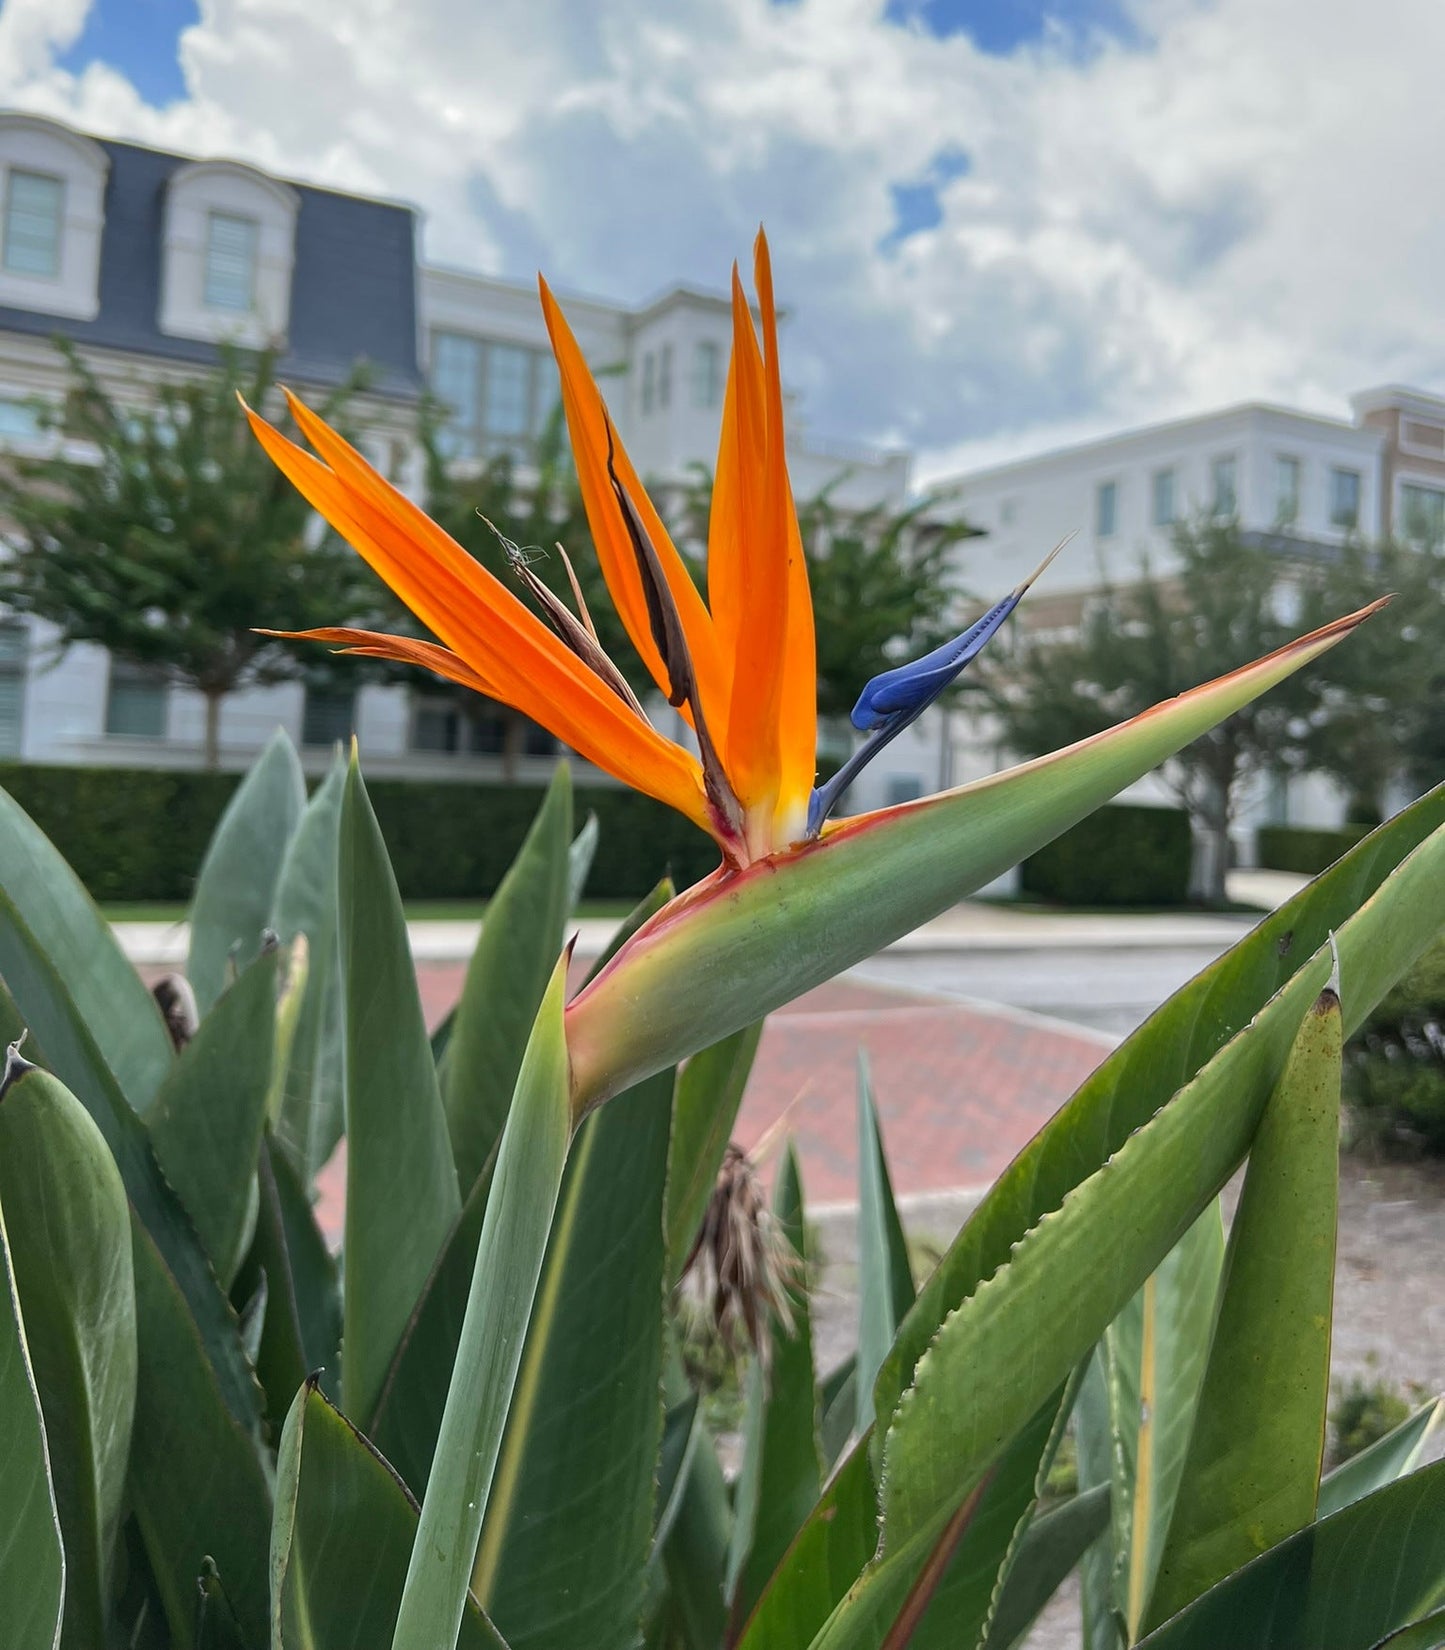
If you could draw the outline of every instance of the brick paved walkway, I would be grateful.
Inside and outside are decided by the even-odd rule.
[[[785,1115],[784,1127],[797,1144],[810,1203],[852,1202],[856,1195],[856,1064],[859,1047],[866,1048],[897,1193],[901,1194],[986,1186],[1099,1062],[1106,1048],[1099,1039],[1051,1022],[969,1008],[937,997],[879,987],[845,978],[828,983],[773,1015],[768,1022],[737,1127],[738,1142],[752,1148]],[[439,1019],[456,999],[465,970],[461,963],[422,963],[418,970],[424,1009],[430,1024]]]

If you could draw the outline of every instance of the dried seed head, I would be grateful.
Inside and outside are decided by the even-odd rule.
[[[176,1051],[184,1048],[195,1035],[199,1024],[198,1006],[189,981],[180,973],[169,973],[158,979],[151,988]]]
[[[769,1209],[755,1167],[739,1147],[729,1144],[696,1241],[685,1268],[682,1285],[696,1311],[706,1319],[730,1354],[738,1355],[744,1337],[766,1369],[770,1360],[772,1323],[775,1318],[785,1334],[793,1331],[791,1292],[801,1281],[801,1261]]]

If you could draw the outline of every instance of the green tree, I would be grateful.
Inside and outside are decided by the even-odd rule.
[[[13,459],[0,474],[0,512],[12,553],[0,573],[0,599],[57,627],[59,648],[86,641],[205,697],[205,760],[217,767],[219,717],[223,699],[242,688],[297,677],[310,669],[316,650],[256,634],[255,626],[269,623],[294,628],[366,620],[381,609],[378,581],[328,530],[319,536],[314,513],[252,438],[237,403],[238,391],[259,408],[273,400],[273,355],[226,352],[217,371],[181,384],[161,384],[147,405],[130,405],[112,395],[69,344],[60,345],[70,368],[66,399],[50,419],[57,445],[47,456]],[[328,399],[322,410],[335,419],[361,381],[357,377]]]
[[[1277,595],[1284,569],[1277,555],[1251,544],[1235,522],[1204,520],[1176,529],[1173,570],[1162,576],[1144,562],[1136,582],[1104,589],[1089,600],[1076,633],[1066,640],[1023,634],[1012,658],[994,670],[991,686],[1007,743],[1025,755],[1038,755],[1096,732],[1200,682],[1230,671],[1285,643],[1299,628],[1280,619],[1285,607]],[[1304,690],[1287,684],[1237,713],[1183,751],[1160,775],[1190,817],[1204,850],[1200,895],[1211,904],[1224,903],[1229,833],[1244,782],[1251,774],[1300,766],[1308,706]]]
[[[1389,784],[1403,777],[1424,789],[1445,774],[1445,720],[1439,711],[1445,689],[1445,554],[1439,546],[1422,548],[1390,540],[1374,546],[1354,540],[1321,566],[1308,589],[1304,620],[1310,628],[1392,591],[1395,599],[1349,642],[1318,662],[1310,676],[1310,726],[1304,750],[1310,767],[1332,776],[1348,795],[1348,822],[1374,825],[1385,816]]]

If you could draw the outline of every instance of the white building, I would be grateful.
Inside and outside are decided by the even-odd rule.
[[[418,264],[413,208],[288,182],[236,162],[197,161],[135,145],[91,138],[36,116],[0,113],[0,445],[22,452],[41,442],[35,401],[59,401],[66,373],[52,338],[68,336],[112,393],[141,400],[157,381],[207,370],[223,342],[281,345],[280,377],[304,392],[339,384],[359,359],[370,365],[369,391],[354,404],[367,452],[404,485],[417,485],[416,406],[427,383],[452,412],[447,437],[460,467],[508,449],[524,462],[557,397],[557,379],[534,286]],[[204,713],[200,695],[158,682],[89,646],[70,647],[56,663],[46,626],[0,617],[0,757],[60,763],[193,767],[202,760]],[[732,319],[728,298],[679,286],[639,309],[563,295],[568,315],[642,475],[665,483],[714,464]],[[335,739],[356,729],[371,773],[475,780],[501,777],[502,760],[485,714],[463,727],[454,706],[416,688],[366,686],[353,696],[295,683],[233,695],[221,710],[222,764],[244,767],[278,722],[298,741],[310,768],[323,764]],[[860,506],[907,497],[907,455],[825,451],[797,438],[788,457],[800,497],[840,477],[837,499]],[[524,777],[548,773],[556,743],[538,729],[517,772]]]

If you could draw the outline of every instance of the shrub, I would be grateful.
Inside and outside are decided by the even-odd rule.
[[[1388,1150],[1424,1151],[1445,1156],[1445,943],[1437,944],[1395,990],[1389,993],[1349,1045],[1345,1068],[1345,1092],[1352,1109],[1355,1137]]]
[[[1330,1412],[1332,1457],[1338,1465],[1373,1445],[1406,1420],[1415,1406],[1384,1380],[1353,1376],[1346,1382],[1336,1383],[1336,1398]]]
[[[1260,827],[1256,834],[1257,861],[1261,868],[1292,872],[1310,876],[1317,875],[1359,842],[1373,827],[1367,824],[1350,824],[1336,829],[1312,828],[1278,825]]]
[[[98,901],[188,901],[206,844],[238,782],[238,775],[176,771],[2,763],[0,784],[32,816]],[[540,805],[545,786],[383,780],[372,784],[371,794],[403,896],[412,899],[482,898],[493,894]],[[672,811],[646,797],[612,786],[580,787],[575,796],[579,821],[589,810],[599,815],[599,844],[587,887],[590,898],[639,898],[667,867],[679,887],[694,882],[716,867],[717,853],[705,836]]]
[[[1187,816],[1180,810],[1123,805],[1102,808],[1021,863],[1021,890],[1038,898],[1067,904],[1118,906],[1184,904],[1188,897],[1193,843]]]

